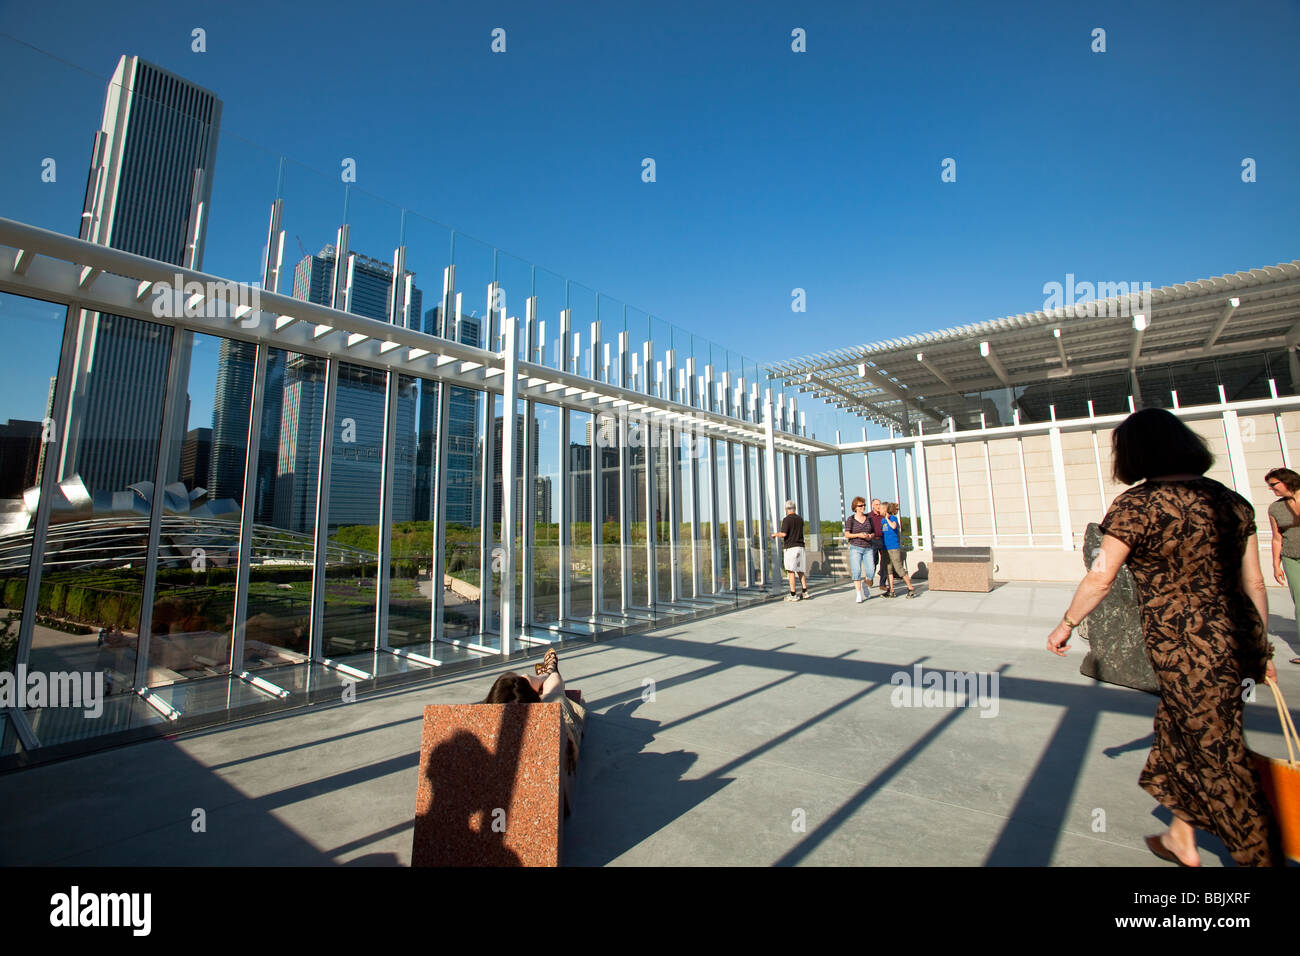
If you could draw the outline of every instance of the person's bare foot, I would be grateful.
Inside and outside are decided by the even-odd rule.
[[[1194,832],[1180,836],[1173,827],[1157,836],[1156,840],[1163,849],[1175,856],[1180,864],[1187,867],[1199,867],[1201,863],[1195,842]]]

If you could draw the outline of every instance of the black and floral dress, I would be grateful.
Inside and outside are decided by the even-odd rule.
[[[1246,747],[1243,728],[1245,679],[1262,682],[1268,654],[1265,626],[1240,582],[1243,556],[1248,539],[1255,533],[1254,510],[1243,497],[1210,478],[1181,481],[1147,481],[1117,496],[1103,521],[1101,530],[1130,546],[1128,563],[1142,603],[1142,622],[1147,651],[1159,684],[1161,699],[1155,715],[1153,748],[1138,782],[1179,819],[1218,836],[1241,865],[1267,865],[1275,861],[1275,822]]]

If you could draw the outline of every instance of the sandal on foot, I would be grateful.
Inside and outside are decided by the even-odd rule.
[[[1296,657],[1289,660],[1289,663],[1294,664],[1300,664],[1300,657]]]
[[[535,664],[535,671],[538,676],[548,675],[558,671],[558,654],[553,648],[547,650],[543,658],[542,662]]]

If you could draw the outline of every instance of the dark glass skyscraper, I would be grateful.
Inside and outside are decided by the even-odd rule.
[[[122,56],[108,86],[101,128],[95,136],[80,233],[85,239],[180,266],[201,268],[222,104],[213,93],[137,57]],[[163,327],[119,316],[93,315],[80,341],[73,386],[79,412],[70,420],[64,474],[78,473],[92,490],[117,491],[142,478],[141,462],[152,460],[166,379],[156,371],[165,366],[172,333]],[[173,442],[178,446],[185,435],[186,421],[179,415]],[[177,394],[184,395],[189,373],[185,366]]]

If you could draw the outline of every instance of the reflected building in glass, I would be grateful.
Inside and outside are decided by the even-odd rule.
[[[215,94],[135,56],[122,56],[108,85],[101,127],[95,135],[79,235],[84,239],[175,265],[201,269],[222,106]],[[151,372],[165,362],[171,339],[164,328],[120,316],[96,315],[77,355],[74,385],[78,412],[70,420],[64,473],[78,473],[89,488],[117,491],[142,478],[138,466],[157,440],[154,410],[161,405],[166,382]],[[177,393],[184,395],[189,368],[181,367]],[[176,441],[183,439],[185,419],[178,417]]]

